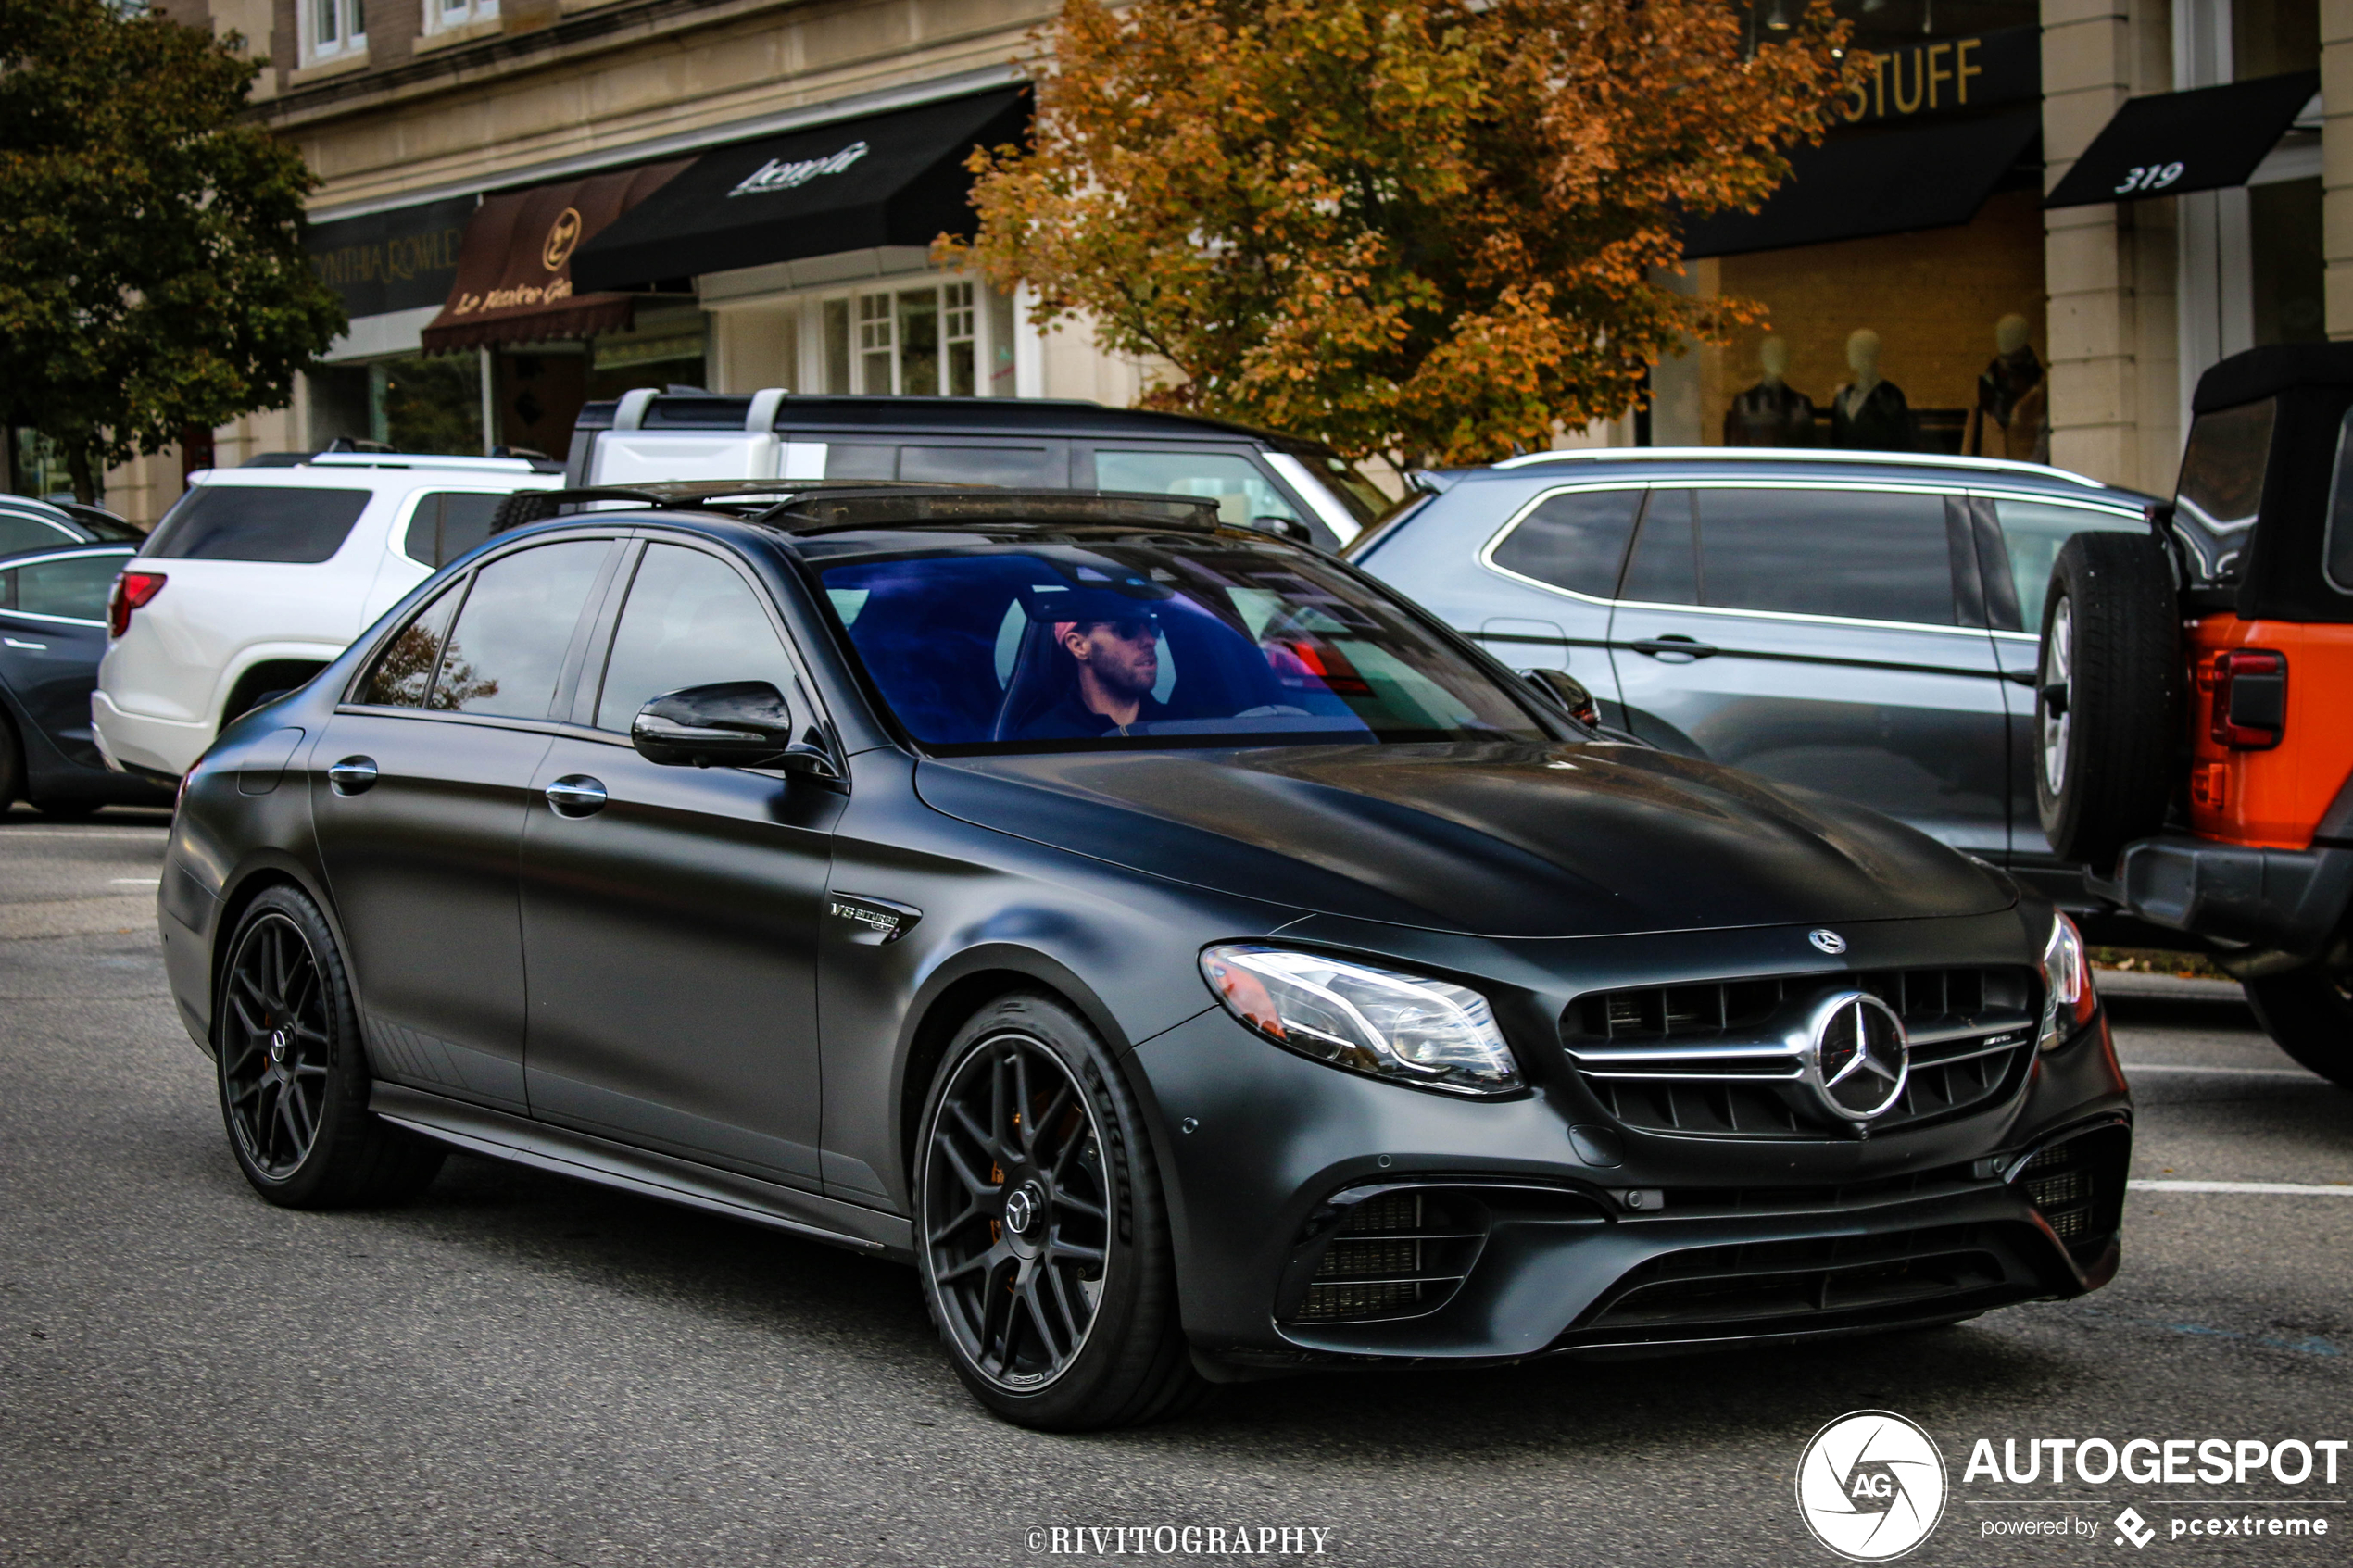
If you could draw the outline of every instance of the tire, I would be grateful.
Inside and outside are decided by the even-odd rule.
[[[2353,975],[2332,972],[2326,965],[2316,965],[2243,983],[2243,988],[2261,1027],[2292,1060],[2341,1086],[2353,1090]]]
[[[2045,605],[2034,715],[2036,792],[2041,826],[2057,856],[2107,873],[2124,846],[2162,829],[2172,793],[2180,688],[2179,621],[2173,582],[2163,546],[2152,536],[2088,531],[2069,540],[2056,558]]]
[[[957,1033],[937,1072],[919,1126],[914,1175],[918,1265],[926,1302],[958,1374],[979,1402],[1005,1420],[1038,1430],[1077,1431],[1147,1423],[1188,1407],[1205,1392],[1181,1329],[1165,1208],[1142,1118],[1102,1041],[1069,1008],[1042,995],[1014,994],[986,1006]]]
[[[289,1208],[321,1209],[388,1203],[413,1196],[431,1182],[446,1158],[445,1147],[383,1122],[367,1109],[371,1082],[346,967],[324,919],[308,897],[290,886],[265,889],[244,913],[225,951],[215,1003],[216,1076],[231,1149],[247,1180],[269,1201]]]

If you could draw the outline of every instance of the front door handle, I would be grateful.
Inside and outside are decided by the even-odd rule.
[[[544,792],[554,812],[560,816],[577,819],[593,815],[607,804],[608,793],[601,782],[588,775],[567,775],[549,784]]]
[[[1655,638],[1637,639],[1627,645],[1635,651],[1670,662],[1688,662],[1715,655],[1719,649],[1685,634],[1667,633]]]
[[[326,771],[333,790],[338,795],[348,797],[363,793],[375,784],[379,775],[377,763],[372,759],[363,756],[352,756],[337,761]]]

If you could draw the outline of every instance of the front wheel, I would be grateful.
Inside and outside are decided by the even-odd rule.
[[[1014,995],[990,1004],[961,1029],[939,1066],[922,1122],[915,1171],[917,1248],[925,1298],[959,1375],[981,1402],[1007,1420],[1042,1430],[1076,1431],[1148,1422],[1188,1403],[1202,1390],[1179,1324],[1167,1222],[1142,1120],[1107,1049],[1078,1016],[1048,997]]]
[[[2299,1064],[2344,1087],[2353,1088],[2353,975],[2317,964],[2301,969],[2244,982],[2242,985],[2259,1023],[2279,1047]]]
[[[412,1195],[431,1181],[444,1160],[445,1147],[383,1122],[367,1109],[371,1078],[361,1047],[352,991],[331,930],[312,901],[292,887],[265,890],[242,915],[228,947],[218,987],[214,1035],[219,1091],[233,1152],[248,1182],[269,1200],[285,1207],[314,1209],[391,1201]]]

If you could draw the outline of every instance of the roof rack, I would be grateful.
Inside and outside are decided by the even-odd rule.
[[[299,458],[296,464],[266,464],[258,466],[303,466],[386,469],[445,469],[504,474],[562,472],[562,465],[550,459],[512,457],[468,457],[439,454],[366,450],[325,450]]]
[[[636,507],[650,509],[715,511],[799,534],[849,529],[959,525],[992,521],[1126,522],[1214,533],[1221,526],[1217,504],[1210,499],[1155,494],[1058,490],[1026,491],[963,485],[842,480],[666,482],[517,492],[499,502],[489,530],[494,534],[557,517],[570,509]]]
[[[2045,464],[1981,457],[1818,448],[1727,447],[1650,447],[1582,448],[1529,453],[1496,462],[1492,468],[1513,470],[1553,462],[1611,460],[1752,460],[1960,468],[2057,480],[2094,489],[2115,488],[2090,477]]]

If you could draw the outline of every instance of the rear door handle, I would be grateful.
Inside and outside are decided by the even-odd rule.
[[[1713,656],[1720,649],[1683,634],[1668,633],[1654,638],[1637,639],[1626,645],[1635,651],[1653,657],[1683,662]]]
[[[354,756],[338,760],[327,770],[327,776],[335,794],[347,797],[363,793],[376,783],[379,775],[378,767],[373,759],[363,756]]]
[[[544,793],[556,815],[577,819],[593,815],[603,808],[608,799],[608,792],[600,781],[586,775],[568,775],[555,781],[547,786]]]

